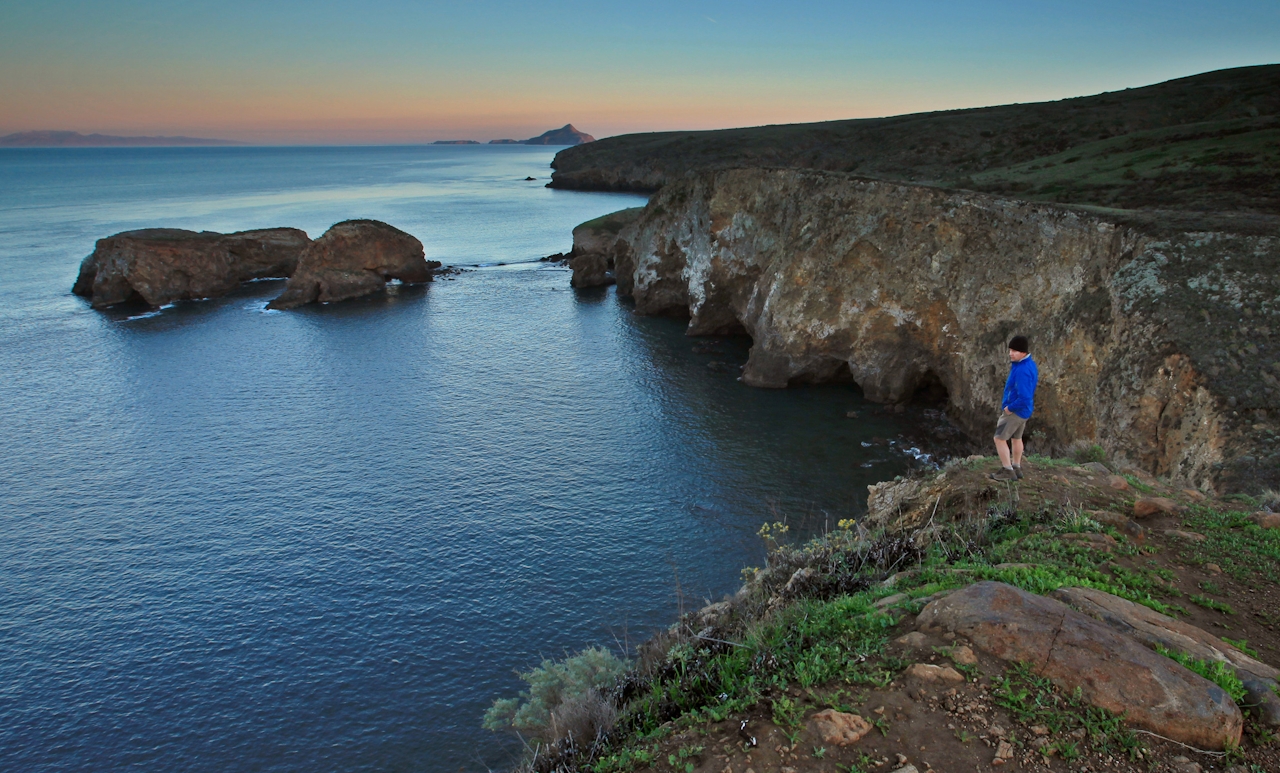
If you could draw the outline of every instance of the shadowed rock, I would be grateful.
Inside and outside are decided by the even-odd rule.
[[[643,209],[638,207],[622,210],[581,224],[573,229],[573,247],[567,258],[572,272],[571,287],[586,288],[614,284],[614,247],[621,229],[637,219]]]
[[[157,307],[177,300],[218,297],[232,291],[241,283],[252,279],[289,276],[294,270],[303,251],[311,243],[304,231],[290,228],[277,228],[223,234],[212,232],[195,232],[178,229],[147,229],[124,232],[97,241],[94,252],[84,259],[72,292],[90,299],[94,308],[102,308],[127,301],[140,300]]]
[[[439,262],[425,260],[423,246],[418,239],[385,223],[372,220],[351,220],[336,224],[310,245],[300,258],[296,272],[291,276],[284,292],[267,306],[272,309],[288,309],[314,302],[326,303],[359,297],[383,290],[390,279],[412,284],[432,281],[433,271],[441,266]]]
[[[999,582],[980,582],[927,605],[918,616],[917,628],[928,633],[951,632],[967,638],[979,649],[1009,662],[1024,662],[1068,692],[1079,689],[1087,702],[1124,716],[1129,724],[1199,748],[1218,749],[1239,743],[1244,722],[1239,708],[1221,688],[1152,650],[1056,600],[1038,596]]]

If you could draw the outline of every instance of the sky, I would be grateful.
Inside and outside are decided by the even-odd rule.
[[[579,0],[410,2],[406,0],[253,0],[43,0],[0,6],[0,134],[32,130],[67,130],[129,135],[188,135],[269,144],[382,144],[457,139],[527,138],[568,123],[597,137],[641,131],[714,128],[864,117],[1063,98],[1133,87],[1221,68],[1280,62],[1280,3],[1275,0],[1047,2],[1033,0],[781,2],[669,0],[617,3]]]

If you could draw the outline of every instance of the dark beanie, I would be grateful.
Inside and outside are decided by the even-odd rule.
[[[1012,338],[1007,347],[1012,350],[1024,353],[1029,353],[1028,339],[1022,335],[1017,335]]]

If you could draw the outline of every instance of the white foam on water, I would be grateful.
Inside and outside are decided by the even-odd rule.
[[[121,321],[125,322],[155,317],[160,315],[162,311],[173,308],[176,303],[168,303],[144,313],[128,317]]]

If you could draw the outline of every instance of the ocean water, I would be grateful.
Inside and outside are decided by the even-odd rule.
[[[800,531],[821,529],[862,509],[868,484],[904,470],[903,417],[878,415],[851,386],[755,391],[735,380],[749,341],[688,339],[679,320],[639,318],[609,289],[574,292],[566,270],[535,259],[569,248],[572,225],[643,199],[544,189],[554,148],[403,147],[0,150],[0,766],[3,771],[478,771],[510,764],[519,742],[481,729],[483,709],[522,686],[514,672],[589,645],[632,646],[687,606],[733,591],[743,566],[761,562],[760,524],[785,518]],[[363,300],[278,313],[262,309],[283,284],[257,281],[229,298],[96,312],[68,291],[95,238],[135,227],[166,226],[227,231],[289,224],[317,236],[331,223],[354,216],[383,219],[421,238],[429,258],[477,268],[455,278]]]

